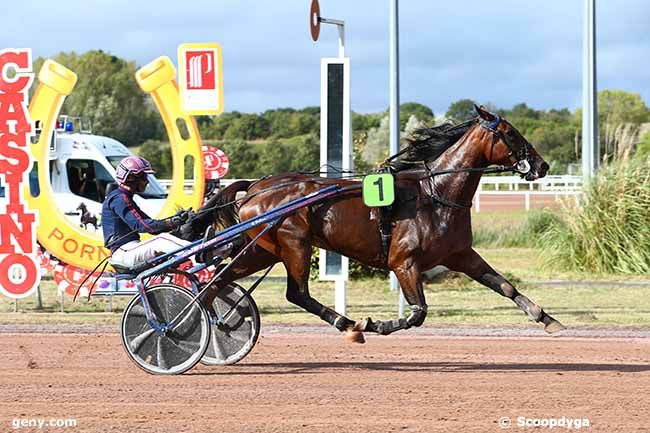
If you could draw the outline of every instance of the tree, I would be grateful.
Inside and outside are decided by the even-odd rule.
[[[78,77],[78,81],[72,93],[66,99],[61,110],[62,114],[81,116],[91,121],[94,134],[110,136],[129,146],[141,143],[148,139],[160,139],[164,136],[162,123],[151,102],[151,98],[140,90],[135,80],[136,64],[119,58],[99,50],[92,50],[78,56],[75,52],[56,54],[53,59],[75,72]],[[39,69],[44,60],[38,58],[34,66]]]
[[[382,119],[379,127],[370,129],[368,133],[365,145],[362,151],[362,159],[373,167],[382,161],[388,156],[389,146],[389,139],[390,125],[389,116],[385,115]]]
[[[402,131],[405,127],[408,120],[411,116],[415,116],[419,120],[427,124],[431,124],[434,119],[434,114],[432,110],[425,105],[419,103],[413,102],[408,102],[400,105],[400,128]]]
[[[461,123],[469,120],[476,117],[476,112],[474,106],[474,101],[467,99],[462,99],[451,104],[445,115],[447,119],[457,123]]]
[[[261,153],[260,145],[254,145],[241,140],[226,141],[222,145],[222,150],[228,155],[230,163],[228,172],[226,177],[243,179],[260,177],[269,173],[264,173],[259,164]]]
[[[148,160],[156,172],[157,178],[168,179],[172,177],[172,162],[171,149],[168,142],[163,142],[148,140],[139,147],[138,154]]]
[[[616,129],[623,123],[630,123],[637,125],[650,120],[650,114],[639,94],[635,93],[630,93],[619,90],[605,90],[598,93],[598,103],[599,133],[601,145],[601,155],[608,155],[616,153]]]
[[[269,137],[270,127],[268,120],[255,114],[242,114],[241,116],[233,120],[223,136],[227,140],[233,140],[237,139],[252,140]]]

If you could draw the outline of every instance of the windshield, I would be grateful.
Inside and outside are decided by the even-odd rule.
[[[148,177],[149,182],[146,187],[144,192],[139,194],[141,196],[144,198],[152,198],[159,199],[166,198],[168,194],[165,189],[158,181],[153,175],[149,174]],[[119,163],[125,156],[124,155],[120,156],[106,156],[111,165],[116,169]]]

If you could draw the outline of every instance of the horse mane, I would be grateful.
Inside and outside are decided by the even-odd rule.
[[[446,122],[440,125],[428,128],[422,128],[415,130],[410,138],[406,138],[407,143],[406,147],[394,155],[388,158],[382,165],[391,167],[396,172],[411,168],[418,164],[435,160],[445,151],[454,144],[472,127],[476,124],[476,118],[457,125],[450,122]]]

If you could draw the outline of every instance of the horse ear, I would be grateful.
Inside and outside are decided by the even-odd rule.
[[[489,121],[493,121],[495,118],[495,116],[484,108],[483,106],[478,106],[474,104],[475,109],[478,115],[484,120]]]

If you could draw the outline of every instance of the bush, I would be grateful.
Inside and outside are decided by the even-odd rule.
[[[523,223],[516,224],[508,226],[500,225],[485,225],[473,227],[473,243],[476,246],[491,247],[524,247],[535,248],[539,247],[541,237],[545,233],[554,225],[560,223],[560,217],[555,213],[546,210],[529,212]]]
[[[553,225],[542,239],[544,255],[547,264],[574,271],[630,274],[648,274],[650,270],[650,191],[650,159],[618,163],[602,169],[594,180],[588,184],[579,206],[565,210],[562,216],[562,223]]]

